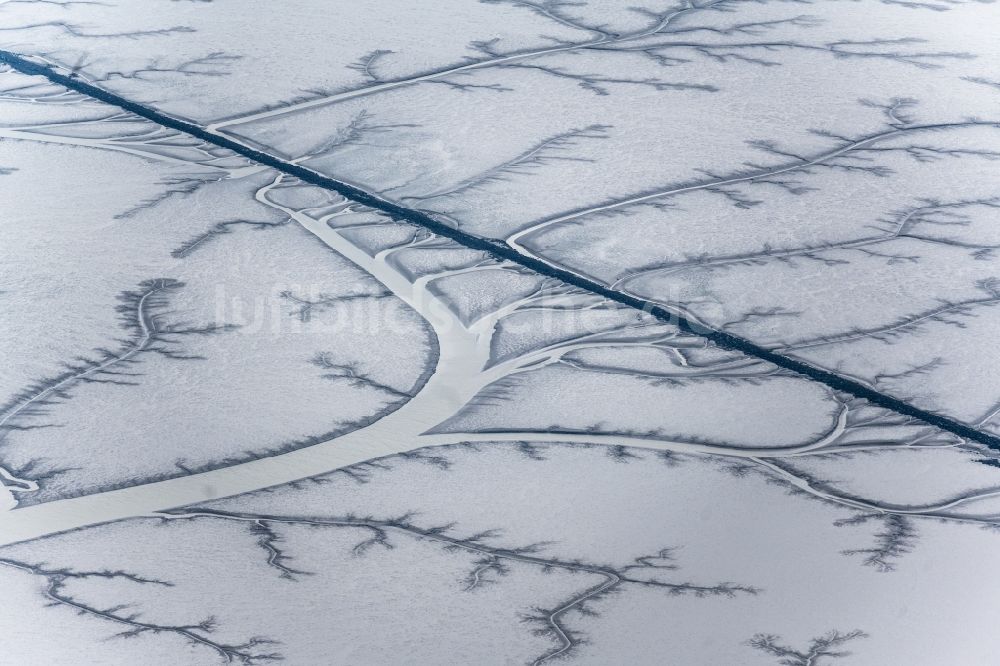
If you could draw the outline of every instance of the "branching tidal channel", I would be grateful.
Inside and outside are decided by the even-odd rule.
[[[0,50],[0,62],[24,74],[44,77],[52,82],[237,154],[310,184],[331,191],[382,213],[395,220],[413,224],[465,246],[520,265],[629,307],[645,312],[662,321],[678,326],[682,331],[703,337],[713,343],[763,360],[879,406],[922,421],[1000,451],[1000,438],[939,414],[919,408],[853,380],[766,348],[747,339],[694,322],[656,303],[615,290],[593,280],[520,252],[501,240],[482,237],[459,230],[425,213],[393,203],[377,195],[253,148],[218,133],[170,116],[85,82],[74,76],[61,74],[52,66],[38,63],[9,51]]]

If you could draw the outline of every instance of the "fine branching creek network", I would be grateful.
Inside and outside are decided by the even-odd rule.
[[[1000,56],[991,27],[1000,23],[1000,4],[975,0],[681,0],[445,0],[436,3],[290,1],[279,13],[235,0],[0,0],[0,183],[4,204],[0,270],[0,576],[5,664],[729,664],[802,666],[1000,664],[1000,578],[988,565],[1000,552],[1000,362],[994,343],[1000,324]]]

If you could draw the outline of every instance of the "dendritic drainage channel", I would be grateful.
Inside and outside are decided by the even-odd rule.
[[[1000,451],[1000,438],[941,415],[919,408],[841,376],[768,349],[741,337],[694,322],[655,303],[620,292],[573,272],[552,265],[518,251],[503,241],[470,234],[442,222],[425,213],[399,205],[356,187],[287,161],[191,123],[170,116],[85,82],[74,76],[61,74],[51,65],[38,63],[9,51],[0,50],[0,62],[24,74],[44,77],[52,82],[219,147],[224,148],[258,163],[335,193],[378,211],[397,221],[413,224],[465,246],[520,265],[616,302],[647,313],[660,320],[678,326],[682,331],[700,336],[721,347],[732,349],[763,360],[874,404],[924,422]]]

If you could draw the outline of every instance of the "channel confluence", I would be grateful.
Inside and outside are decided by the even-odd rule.
[[[248,159],[340,195],[378,211],[396,220],[419,226],[464,246],[519,265],[621,304],[643,311],[660,320],[678,326],[681,330],[704,338],[717,345],[744,353],[889,410],[921,421],[1000,451],[1000,436],[992,435],[955,420],[918,407],[870,388],[859,382],[770,350],[747,339],[697,323],[671,312],[659,304],[609,288],[597,282],[522,253],[500,240],[486,238],[465,232],[438,221],[426,213],[399,205],[371,193],[209,131],[195,124],[175,118],[85,82],[76,77],[61,74],[49,65],[40,64],[8,51],[0,50],[0,62],[24,74],[42,76],[52,82],[219,147],[227,149]]]

